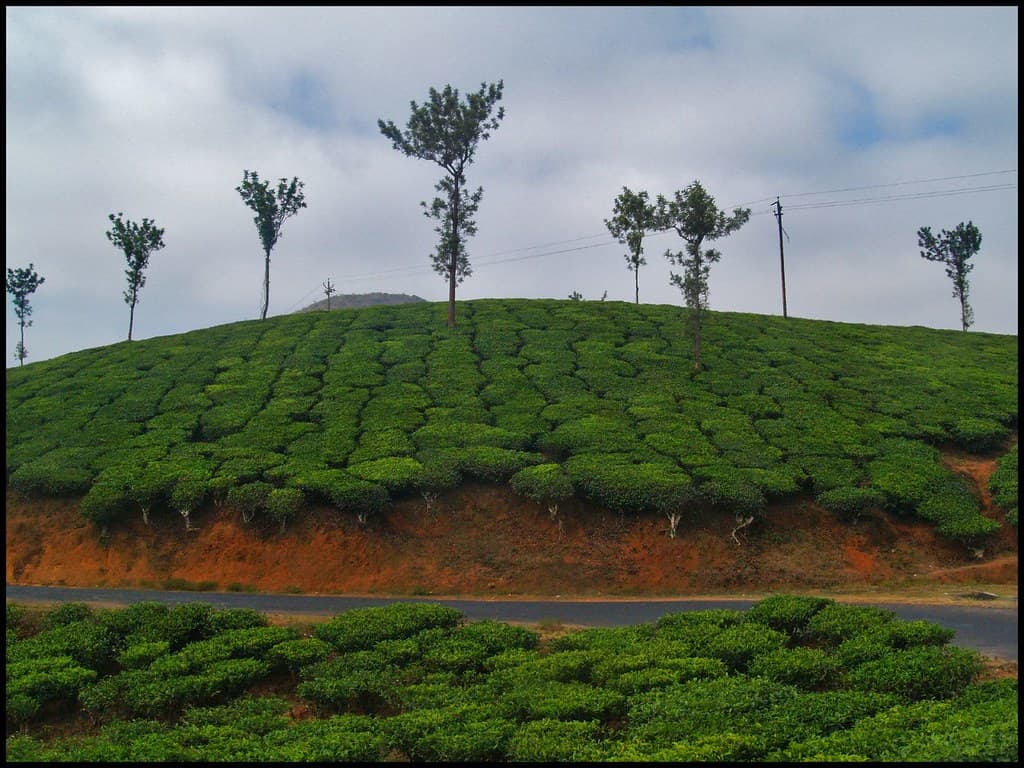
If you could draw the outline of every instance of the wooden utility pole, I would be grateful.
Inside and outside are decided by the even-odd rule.
[[[784,260],[783,241],[782,214],[782,207],[778,197],[773,205],[778,222],[780,259],[782,291],[783,313],[784,318],[788,317],[787,310]]]
[[[330,278],[324,283],[322,284],[327,298],[327,311],[330,311],[330,298],[331,294],[335,292],[336,289],[331,285]]]

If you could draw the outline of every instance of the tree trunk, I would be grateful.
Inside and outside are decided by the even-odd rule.
[[[269,302],[269,277],[270,251],[268,248],[265,252],[265,267],[264,290],[264,301],[261,314],[261,321],[266,318]]]
[[[133,295],[133,299],[130,305],[130,320],[128,336],[128,341],[132,341],[133,323],[134,309],[136,302],[134,293]]]
[[[634,269],[635,277],[635,303],[639,304],[638,274],[639,265],[637,264]]]
[[[21,337],[20,346],[18,352],[19,360],[19,364],[23,367],[25,354],[24,349],[24,331],[25,323],[24,319],[20,319],[20,331]]]
[[[457,174],[453,181],[453,192],[451,201],[452,219],[452,249],[449,273],[449,288],[448,327],[452,328],[456,326],[455,315],[456,274],[458,265],[459,231],[459,211],[460,191],[459,178]]]
[[[701,352],[701,311],[699,308],[694,310],[695,314],[694,325],[694,370],[698,371],[702,369]]]

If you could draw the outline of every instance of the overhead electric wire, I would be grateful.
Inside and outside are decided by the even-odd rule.
[[[1017,184],[1008,183],[946,190],[933,190],[906,194],[787,205],[787,211],[821,209],[889,202],[898,200],[925,199],[974,193],[1015,189]],[[495,257],[602,237],[608,237],[608,233],[600,233],[495,252],[474,260],[473,267],[483,267],[575,252],[619,244],[617,240],[613,239],[598,243],[501,259]],[[793,193],[776,196],[791,198],[921,184],[1016,173],[1016,168],[998,171],[914,180],[810,192]],[[347,282],[381,278],[391,275],[409,275],[434,271],[431,265],[410,265],[366,273],[343,276],[338,279]],[[731,207],[738,208],[772,200],[768,197]],[[672,230],[648,231],[647,237],[669,234]],[[751,216],[773,213],[772,208],[761,211],[752,211]],[[293,307],[302,302],[318,289],[314,288],[301,299]]]
[[[979,187],[961,188],[949,190],[942,190],[877,197],[802,204],[791,204],[787,206],[787,211],[800,210],[809,210],[819,208],[838,207],[908,199],[923,199],[979,192],[1008,190],[1017,188],[1017,184],[1004,184]]]

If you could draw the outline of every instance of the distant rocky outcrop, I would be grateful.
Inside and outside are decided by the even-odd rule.
[[[379,305],[387,305],[424,302],[424,299],[415,295],[383,293],[376,292],[361,294],[347,294],[331,295],[329,304],[331,310],[346,308],[358,308]],[[296,311],[304,312],[327,311],[329,299],[325,298]]]

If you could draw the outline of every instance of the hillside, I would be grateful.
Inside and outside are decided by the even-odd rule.
[[[415,295],[373,292],[362,294],[344,294],[332,295],[329,300],[325,298],[296,311],[301,313],[327,311],[329,303],[331,310],[350,308],[358,308],[381,305],[392,305],[410,303],[424,302],[425,300]]]
[[[421,303],[299,314],[89,350],[7,371],[7,579],[14,582],[117,585],[216,584],[219,588],[417,594],[707,594],[791,587],[812,589],[940,582],[1016,585],[1017,337],[845,324],[731,313],[710,313],[705,326],[704,370],[694,374],[684,308],[550,300],[482,300],[458,304],[459,328],[446,329],[442,304]],[[1005,455],[995,489],[988,479]]]

